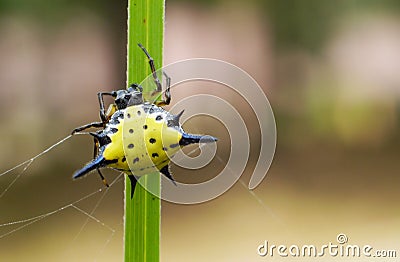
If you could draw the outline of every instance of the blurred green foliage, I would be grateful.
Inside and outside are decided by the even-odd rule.
[[[44,23],[48,26],[52,26],[60,24],[75,17],[80,14],[81,11],[89,11],[97,14],[111,22],[115,22],[126,21],[126,1],[89,0],[82,1],[76,0],[0,0],[0,15],[6,13],[20,15],[31,18]],[[118,19],[119,16],[123,19]]]
[[[317,55],[330,39],[333,31],[338,29],[341,23],[346,23],[346,18],[364,14],[379,14],[383,13],[397,15],[400,10],[400,0],[338,0],[334,1],[310,0],[301,1],[297,0],[288,1],[276,0],[249,0],[245,5],[257,9],[265,24],[272,30],[268,32],[274,42],[273,52],[289,55],[290,50],[296,50]],[[11,15],[18,15],[36,20],[44,24],[46,29],[50,29],[85,14],[95,14],[101,19],[102,25],[106,26],[109,37],[113,42],[115,49],[116,66],[115,70],[122,80],[125,76],[124,72],[125,68],[121,62],[125,60],[126,32],[126,11],[127,1],[88,0],[84,1],[72,0],[0,0],[0,19],[4,14]],[[277,80],[276,86],[287,87],[280,90],[279,95],[289,97],[295,97],[292,93],[297,92],[300,97],[305,97],[306,108],[303,113],[301,120],[307,119],[315,122],[309,127],[318,133],[330,135],[333,131],[333,122],[329,120],[333,114],[334,105],[333,96],[325,97],[327,90],[319,90],[323,93],[318,95],[319,86],[325,86],[326,80],[322,80],[316,84],[317,88],[311,88],[311,92],[304,94],[304,90],[309,90],[309,83],[302,78],[305,72],[300,70],[304,65],[300,63],[284,68],[284,78],[275,73]],[[224,7],[235,2],[239,6],[243,4],[237,0],[167,0],[167,17],[168,15],[168,4],[185,5],[189,4],[195,8],[211,9]],[[280,112],[280,107],[274,108],[282,124],[286,122],[293,123],[286,109]],[[397,105],[397,119],[400,115],[400,105]],[[296,71],[300,72],[300,79],[296,78]],[[286,83],[288,79],[295,84]],[[281,127],[280,133],[286,129]],[[400,121],[396,120],[397,125],[400,125]],[[287,100],[288,104],[295,102]]]
[[[313,52],[317,52],[329,35],[334,26],[348,13],[368,11],[375,12],[399,12],[400,8],[400,1],[396,0],[340,0],[332,1],[310,0],[303,1],[295,0],[290,1],[274,0],[255,0],[251,1],[247,1],[246,5],[252,5],[258,8],[264,15],[265,21],[271,26],[277,49],[282,50],[296,48],[306,49]],[[0,13],[18,13],[29,17],[33,17],[50,25],[56,25],[77,15],[76,10],[86,9],[99,15],[117,27],[121,27],[121,22],[126,20],[126,1],[88,0],[84,1],[74,0],[0,0]],[[167,3],[197,4],[211,8],[215,6],[226,4],[229,0],[169,0]]]
[[[264,8],[276,39],[276,49],[301,48],[311,51],[317,51],[323,44],[336,24],[347,14],[353,12],[357,12],[370,11],[374,12],[385,11],[393,11],[398,12],[400,9],[400,1],[394,0],[347,0],[325,1],[317,0],[295,1],[268,0],[259,2]]]

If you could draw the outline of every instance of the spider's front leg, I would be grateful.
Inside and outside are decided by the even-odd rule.
[[[170,91],[171,79],[164,71],[163,74],[165,76],[166,80],[166,87],[165,96],[165,100],[157,101],[154,103],[158,106],[162,106],[169,105],[171,100],[171,95]]]
[[[104,126],[104,123],[102,122],[93,122],[76,128],[71,132],[71,135],[75,135],[77,133],[90,128],[92,127],[99,128]]]
[[[150,55],[146,49],[139,43],[138,45],[143,51],[147,57],[149,61],[149,65],[152,73],[154,83],[155,83],[157,88],[156,89],[153,94],[161,94],[162,92],[162,87],[161,82],[158,77],[156,71],[153,58]],[[170,88],[171,80],[171,79],[164,71],[163,74],[166,78],[166,83],[165,100],[157,101],[155,101],[155,105],[160,106],[169,105],[171,100]]]

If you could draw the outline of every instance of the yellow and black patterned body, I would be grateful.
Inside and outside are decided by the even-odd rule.
[[[187,136],[179,125],[179,115],[175,116],[161,108],[147,103],[138,105],[131,106],[114,114],[111,120],[102,133],[110,138],[110,142],[100,149],[105,161],[111,162],[107,166],[139,176],[152,172],[156,167],[158,171],[169,164],[170,159],[180,148],[180,142],[183,136]]]
[[[182,129],[179,119],[183,111],[177,115],[172,114],[160,107],[169,104],[171,99],[170,90],[170,79],[164,71],[166,81],[165,100],[158,100],[153,103],[143,101],[142,86],[133,83],[129,88],[116,91],[98,93],[101,122],[95,122],[73,129],[72,134],[94,127],[103,129],[90,133],[94,138],[94,159],[82,168],[74,173],[73,178],[81,177],[93,170],[97,170],[105,185],[109,186],[99,169],[106,167],[126,172],[131,180],[133,194],[137,177],[158,171],[175,183],[169,171],[168,165],[172,156],[182,147],[191,144],[201,142],[205,143],[217,141],[215,137],[188,134]],[[160,94],[162,90],[161,83],[156,73],[153,60],[145,48],[138,44],[148,58],[154,81],[157,88],[154,92]],[[114,101],[106,112],[103,99],[105,95],[113,97]]]
[[[216,141],[216,138],[209,136],[194,135],[185,133],[180,124],[179,119],[183,112],[177,115],[172,114],[162,108],[150,103],[143,103],[141,104],[129,106],[124,109],[118,110],[113,114],[104,129],[91,134],[96,138],[100,145],[97,157],[75,173],[73,177],[76,178],[83,176],[93,170],[105,167],[111,168],[122,171],[128,174],[134,188],[137,177],[158,171],[174,182],[171,174],[170,174],[168,165],[172,156],[182,147],[190,144],[202,142],[206,143]]]

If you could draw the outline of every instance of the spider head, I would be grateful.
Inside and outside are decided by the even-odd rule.
[[[115,103],[118,109],[119,110],[127,108],[129,106],[141,104],[143,103],[142,90],[141,86],[137,85],[138,84],[134,84],[129,87],[129,88],[125,90],[126,89],[116,91],[113,95],[115,98]]]

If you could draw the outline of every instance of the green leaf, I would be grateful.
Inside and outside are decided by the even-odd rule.
[[[162,62],[165,4],[165,0],[128,0],[128,40],[127,63],[127,82],[128,86],[133,83],[141,83],[151,72],[147,58],[138,46],[140,42],[148,51],[154,60],[156,68],[161,68]],[[160,235],[160,224],[161,202],[159,198],[146,191],[139,183],[137,183],[133,200],[130,197],[131,191],[129,179],[125,177],[125,211],[124,242],[125,262],[136,261],[159,261]],[[160,189],[160,176],[158,172],[157,174],[149,174],[140,178],[141,184],[146,185],[153,185],[151,187]],[[152,90],[144,90],[144,93],[154,91]]]

